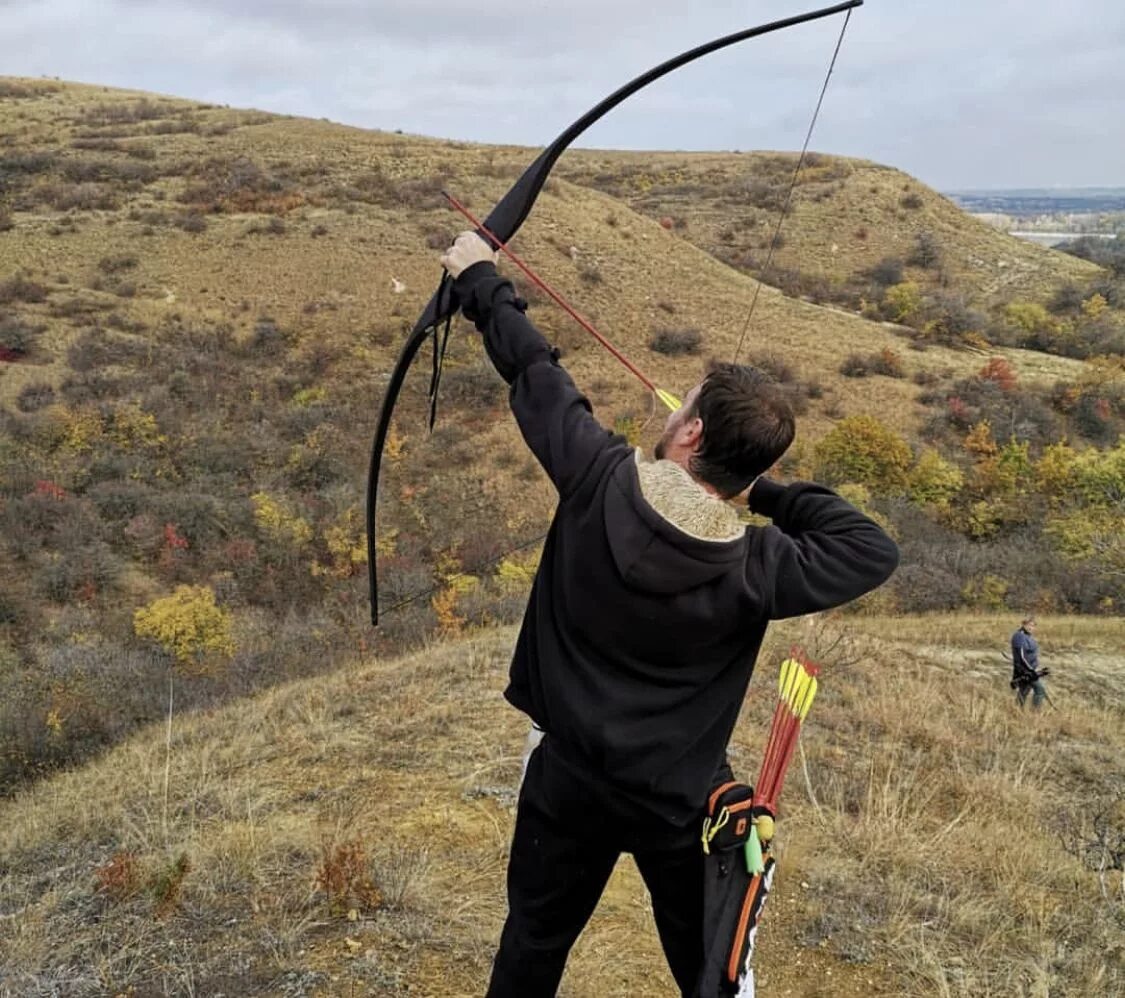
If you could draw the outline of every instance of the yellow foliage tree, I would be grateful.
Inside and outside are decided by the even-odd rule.
[[[973,579],[963,587],[962,596],[969,604],[983,609],[994,610],[1002,610],[1005,605],[1005,598],[1009,589],[1009,584],[1004,578],[991,574],[986,574],[982,577]]]
[[[154,640],[182,666],[198,669],[231,658],[236,648],[231,632],[232,618],[228,611],[216,605],[215,594],[208,586],[180,586],[169,596],[158,599],[134,612],[134,631],[137,636]]]
[[[62,442],[64,447],[72,451],[83,452],[90,449],[104,434],[105,430],[101,414],[92,410],[78,410],[66,408],[64,412],[64,429]]]
[[[1007,495],[1025,494],[1033,483],[1033,467],[1029,452],[1030,446],[1028,441],[1020,442],[1013,438],[999,450],[995,464],[996,486]]]
[[[908,492],[911,499],[916,503],[926,505],[947,506],[964,485],[964,477],[960,469],[946,460],[934,449],[928,447],[919,456],[909,473]]]
[[[130,450],[136,447],[156,446],[166,442],[166,437],[160,433],[156,417],[134,401],[115,406],[108,428],[109,437],[123,450]]]
[[[1058,324],[1042,305],[1037,303],[1013,302],[1005,306],[1004,315],[1008,323],[1017,327],[1028,333],[1034,333],[1041,330],[1052,331],[1057,331]]]
[[[1081,509],[1048,518],[1045,530],[1063,556],[1073,560],[1082,560],[1096,557],[1118,580],[1125,581],[1125,515],[1108,509]]]
[[[282,502],[262,491],[250,497],[254,507],[254,516],[256,524],[275,540],[301,547],[309,543],[313,536],[313,528],[306,520],[286,509]]]
[[[529,587],[533,581],[540,559],[540,553],[537,549],[529,556],[512,555],[502,560],[498,566],[495,573],[497,580],[507,589],[521,591]]]
[[[1125,506],[1125,438],[1121,438],[1115,447],[1104,451],[1091,448],[1078,455],[1073,466],[1074,483],[1078,498],[1089,505],[1101,508],[1122,510]]]
[[[1057,502],[1065,499],[1071,491],[1077,454],[1065,440],[1059,443],[1047,446],[1035,466],[1035,474],[1038,487],[1049,499]]]
[[[313,575],[330,575],[340,578],[353,576],[367,561],[367,553],[363,519],[357,507],[349,507],[340,514],[333,523],[326,527],[323,533],[325,545],[331,557],[330,565],[322,565],[318,560],[314,560],[311,569]]]
[[[986,419],[972,426],[964,441],[964,448],[977,459],[995,458],[998,453],[998,448],[992,434],[990,424]]]
[[[455,586],[449,586],[442,589],[432,597],[431,604],[435,612],[440,630],[446,636],[454,636],[460,634],[467,620],[457,612],[460,594]]]
[[[905,322],[918,314],[922,304],[922,296],[920,286],[914,281],[905,281],[888,287],[884,295],[882,305],[884,314],[893,322]]]
[[[864,414],[845,418],[815,446],[817,475],[830,483],[856,483],[865,485],[876,494],[900,494],[905,491],[912,459],[911,449],[905,440],[874,417]]]
[[[1082,302],[1081,309],[1084,316],[1088,319],[1095,320],[1104,312],[1107,307],[1107,301],[1100,293],[1096,293]]]

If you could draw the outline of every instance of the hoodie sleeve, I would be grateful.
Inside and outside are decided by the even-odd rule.
[[[778,619],[826,610],[854,599],[886,582],[897,566],[900,555],[894,542],[877,524],[829,489],[813,484],[800,482],[785,486],[763,478],[756,483],[749,495],[750,509],[773,519],[773,525],[762,530],[751,548],[749,569],[764,590],[770,619]]]
[[[510,404],[524,439],[564,499],[575,489],[600,452],[612,444],[615,438],[595,420],[588,399],[579,391],[567,371],[558,363],[558,355],[525,315],[526,302],[517,297],[510,281],[500,276],[491,262],[478,262],[458,276],[455,288],[464,313],[483,335],[484,348],[497,371],[509,385]]]

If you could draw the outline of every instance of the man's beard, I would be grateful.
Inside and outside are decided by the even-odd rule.
[[[654,447],[654,455],[657,460],[664,459],[667,449],[667,447],[671,440],[672,435],[672,431],[666,431]]]

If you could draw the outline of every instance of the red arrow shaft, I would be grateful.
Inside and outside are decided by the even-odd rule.
[[[454,209],[459,212],[491,240],[494,245],[522,270],[525,275],[600,343],[651,391],[656,392],[656,385],[647,377],[622,353],[587,320],[582,316],[559,294],[541,278],[519,257],[453,196],[443,191],[443,195]]]

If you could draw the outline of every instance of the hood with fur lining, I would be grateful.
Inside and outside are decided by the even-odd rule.
[[[729,571],[733,565],[746,560],[746,531],[734,506],[708,493],[680,466],[668,460],[641,462],[638,451],[636,461],[623,460],[613,472],[606,493],[604,512],[607,537],[617,568],[628,585],[649,592],[673,594],[701,585]]]

